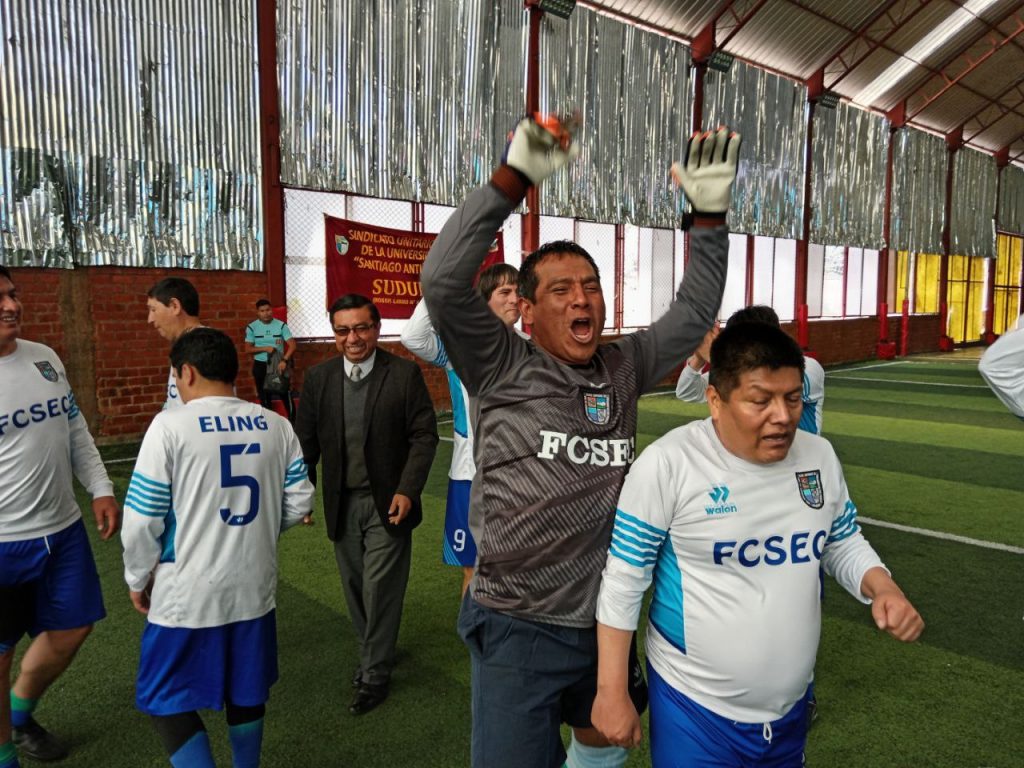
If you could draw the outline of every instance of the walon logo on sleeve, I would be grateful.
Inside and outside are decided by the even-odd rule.
[[[708,494],[713,504],[705,507],[706,514],[709,516],[723,515],[737,512],[736,505],[727,503],[730,493],[727,486],[713,486]]]

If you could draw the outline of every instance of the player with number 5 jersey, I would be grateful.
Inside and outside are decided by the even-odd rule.
[[[225,709],[235,767],[258,766],[266,701],[278,675],[275,608],[278,536],[308,516],[314,492],[298,440],[289,422],[271,411],[232,396],[239,361],[232,340],[218,330],[199,328],[178,337],[171,351],[172,369],[184,406],[159,413],[145,434],[126,497],[123,530],[125,577],[134,607],[148,618],[142,638],[135,703],[150,716],[173,766],[213,766],[212,753],[198,709]]]

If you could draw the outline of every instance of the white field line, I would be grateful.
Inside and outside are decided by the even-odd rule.
[[[994,542],[990,542],[960,535],[929,530],[901,524],[882,521],[858,515],[856,519],[860,522],[879,527],[888,528],[918,535],[991,549],[1009,552],[1015,554],[1024,554],[1024,548]]]
[[[846,376],[830,374],[826,374],[830,379],[854,381],[862,381],[927,386],[954,388],[981,389],[986,390],[989,388],[984,385],[975,385],[944,383],[913,380],[889,379],[876,377]]]

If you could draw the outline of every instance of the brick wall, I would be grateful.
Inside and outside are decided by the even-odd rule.
[[[63,360],[81,409],[100,442],[112,442],[139,437],[165,400],[169,345],[146,322],[146,292],[157,280],[173,275],[186,277],[195,284],[201,296],[201,320],[230,334],[236,341],[242,363],[236,391],[242,398],[255,399],[250,360],[243,348],[245,326],[255,317],[255,301],[266,294],[265,274],[235,271],[201,271],[97,267],[72,270],[15,268],[11,270],[24,305],[23,337],[52,346]],[[809,326],[810,348],[824,365],[873,359],[878,335],[878,319],[812,321]],[[910,317],[909,353],[938,350],[939,318],[932,315]],[[333,342],[301,342],[298,346],[295,387],[301,388],[302,371],[338,353]],[[442,369],[421,364],[432,397],[439,410],[451,410],[447,379]],[[414,359],[397,341],[383,341],[381,347],[408,359]],[[900,342],[900,317],[889,319],[889,339]],[[674,384],[678,368],[663,383]],[[795,324],[786,324],[785,329],[795,336]]]

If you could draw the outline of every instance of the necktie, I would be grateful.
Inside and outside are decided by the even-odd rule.
[[[351,379],[355,382],[360,381],[362,376],[362,368],[357,364],[353,366],[351,372]]]

